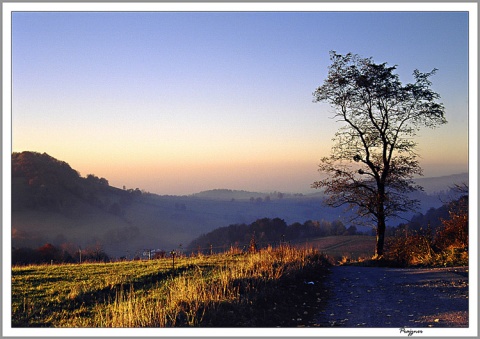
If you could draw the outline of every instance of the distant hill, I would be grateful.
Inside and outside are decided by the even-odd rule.
[[[12,247],[36,247],[49,242],[57,245],[66,244],[74,244],[77,248],[96,244],[100,244],[112,253],[116,246],[122,246],[137,237],[140,231],[137,225],[131,223],[126,216],[139,192],[130,190],[122,190],[109,186],[108,181],[90,174],[83,178],[66,163],[58,160],[45,153],[24,152],[12,154]]]
[[[125,208],[131,200],[131,192],[121,190],[110,186],[106,178],[99,178],[92,174],[82,177],[65,162],[57,160],[45,153],[28,152],[12,153],[12,210],[17,211],[28,209],[43,211],[57,212],[67,215],[76,211],[80,205],[84,205],[97,208],[116,215],[123,214]]]
[[[209,190],[193,194],[192,196],[200,198],[205,198],[219,200],[247,200],[252,197],[256,198],[265,196],[266,195],[256,192],[251,192],[242,190],[220,189],[215,189]]]
[[[452,187],[456,184],[460,185],[464,183],[468,185],[469,181],[469,177],[468,173],[462,173],[460,174],[456,174],[447,176],[422,178],[416,179],[415,182],[424,188],[424,191],[429,194],[439,193],[446,192]]]
[[[245,191],[243,190],[219,189],[214,189],[193,194],[192,196],[200,198],[205,198],[217,200],[254,200],[259,199],[263,200],[268,201],[279,199],[297,197],[301,197],[305,195],[300,193],[294,194],[290,193],[276,192],[278,191],[267,193]]]
[[[90,174],[83,178],[65,162],[56,159],[45,153],[24,152],[12,154],[12,246],[16,248],[41,246],[48,242],[57,245],[76,247],[101,246],[111,257],[125,256],[129,258],[141,255],[146,249],[183,250],[192,240],[215,229],[235,224],[250,224],[261,218],[279,218],[290,224],[297,222],[303,223],[309,220],[334,221],[345,216],[344,210],[326,207],[322,204],[323,194],[289,194],[277,192],[264,193],[218,189],[187,196],[163,196],[130,189],[126,190],[110,186],[107,179]],[[432,207],[439,207],[442,203],[438,195],[429,195],[420,192],[415,196],[422,201],[422,214]],[[347,220],[342,219],[346,227],[350,226]],[[397,225],[399,221],[392,221],[390,225]],[[447,182],[442,179],[439,188]],[[449,183],[443,190],[448,190]]]
[[[225,190],[215,190],[190,196],[164,196],[142,192],[138,190],[124,190],[110,186],[107,179],[99,178],[92,174],[82,177],[66,163],[52,157],[45,153],[24,152],[12,154],[12,245],[17,248],[26,247],[38,247],[48,242],[57,245],[65,245],[83,247],[99,245],[111,256],[137,256],[146,249],[176,249],[186,245],[196,237],[216,228],[236,223],[249,223],[264,217],[280,217],[289,222],[311,219],[335,219],[338,213],[331,209],[322,209],[320,199],[291,195],[285,199],[283,194],[270,195],[261,193]]]

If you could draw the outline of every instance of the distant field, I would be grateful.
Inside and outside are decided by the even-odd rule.
[[[305,245],[308,247],[312,246],[322,252],[337,259],[341,258],[344,256],[353,259],[372,257],[374,253],[376,240],[374,236],[350,235],[352,236],[332,236],[313,239],[309,239],[308,241],[298,243],[298,245]]]
[[[113,263],[93,263],[12,267],[12,327],[165,327],[188,326],[291,326],[292,316],[291,304],[306,305],[310,300],[301,300],[307,294],[301,289],[321,287],[317,283],[312,287],[305,285],[303,281],[318,281],[322,279],[322,268],[327,268],[328,262],[318,251],[285,246],[277,249],[267,248],[251,254],[230,253],[207,256],[175,258],[175,267],[172,258],[143,261],[129,261]],[[300,287],[292,289],[298,283]]]

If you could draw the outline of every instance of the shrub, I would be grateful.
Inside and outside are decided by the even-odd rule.
[[[405,230],[400,231],[393,237],[387,240],[386,245],[387,251],[385,258],[392,261],[396,264],[402,266],[424,266],[428,265],[441,266],[468,265],[468,198],[465,196],[449,204],[449,219],[441,219],[441,225],[433,236],[430,229],[409,232]]]
[[[434,250],[433,250],[431,238],[420,232],[412,232],[409,235],[405,232],[401,232],[393,238],[388,239],[386,244],[388,250],[386,255],[386,259],[393,261],[396,265],[403,266],[432,265],[435,261],[436,256]]]

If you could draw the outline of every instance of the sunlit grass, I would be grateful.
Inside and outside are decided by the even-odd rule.
[[[305,270],[325,267],[327,260],[314,249],[297,249],[285,246],[277,249],[268,248],[251,254],[237,254],[231,253],[185,258],[176,258],[174,269],[170,258],[147,261],[135,261],[100,264],[52,265],[17,267],[12,268],[12,326],[103,327],[146,327],[201,326],[217,311],[221,312],[226,307],[232,308],[253,307],[259,293],[267,293],[269,288],[275,288],[275,284],[283,279],[294,279]]]

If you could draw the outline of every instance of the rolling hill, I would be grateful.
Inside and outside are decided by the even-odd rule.
[[[147,249],[181,250],[194,239],[215,229],[233,224],[251,223],[260,218],[281,218],[288,224],[310,220],[336,220],[345,214],[342,210],[322,206],[322,194],[304,195],[298,194],[246,192],[218,189],[187,196],[166,196],[147,193],[137,190],[125,190],[110,186],[106,178],[99,178],[92,174],[82,177],[66,163],[43,153],[23,152],[12,154],[12,246],[16,248],[41,246],[46,243],[76,247],[101,246],[110,256],[131,258],[140,255]],[[437,196],[419,193],[422,203],[422,212],[442,204]]]

